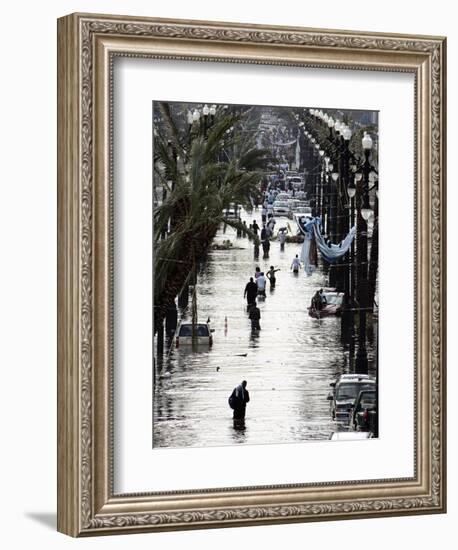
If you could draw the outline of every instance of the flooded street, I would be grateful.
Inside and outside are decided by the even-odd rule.
[[[233,244],[233,250],[212,250],[203,273],[198,278],[198,304],[199,322],[205,322],[210,316],[213,332],[213,347],[201,346],[193,353],[191,346],[165,349],[163,360],[156,360],[154,402],[153,447],[223,446],[236,443],[259,444],[294,443],[317,439],[327,439],[337,428],[330,416],[327,396],[336,374],[348,371],[348,355],[341,343],[341,319],[333,317],[317,320],[308,315],[307,309],[316,290],[327,283],[321,268],[308,278],[302,270],[297,277],[290,269],[292,259],[300,252],[301,244],[287,243],[283,252],[277,239],[272,241],[269,259],[263,259],[261,246],[259,260],[254,260],[253,243],[246,238],[237,238],[235,230],[227,227],[225,233],[221,227],[216,238],[217,244],[229,238]],[[271,290],[268,283],[266,301],[259,300],[261,331],[252,333],[243,295],[245,286],[258,264],[265,273],[272,264],[277,268],[275,289]],[[232,389],[246,379],[250,397],[246,413],[246,429],[234,430],[228,399]],[[296,233],[295,221],[277,216],[275,229],[288,225]],[[260,226],[260,209],[249,216],[242,211],[242,217],[249,225],[255,218]],[[185,319],[190,320],[189,310]]]

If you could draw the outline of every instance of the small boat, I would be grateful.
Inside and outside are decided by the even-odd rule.
[[[308,310],[309,315],[314,318],[319,319],[326,317],[333,316],[340,316],[342,311],[342,306],[343,302],[344,294],[343,292],[327,291],[329,292],[323,292],[323,295],[327,302],[323,305],[322,309],[318,310],[314,307],[310,306]]]

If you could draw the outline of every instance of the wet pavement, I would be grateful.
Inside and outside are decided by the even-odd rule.
[[[229,445],[236,443],[259,444],[294,443],[327,438],[338,428],[330,418],[328,396],[331,383],[337,374],[348,371],[348,354],[341,342],[341,318],[314,319],[308,316],[307,308],[315,291],[327,283],[321,267],[309,278],[302,272],[295,276],[290,269],[292,259],[300,252],[301,244],[287,243],[283,252],[277,239],[271,242],[270,258],[263,260],[261,246],[259,260],[254,260],[253,243],[246,238],[236,238],[235,230],[228,227],[218,232],[216,243],[230,238],[235,248],[231,250],[215,250],[211,252],[206,266],[198,281],[198,302],[199,322],[205,322],[210,316],[213,333],[213,347],[201,346],[194,352],[183,347],[166,349],[162,360],[156,360],[153,408],[153,447],[201,447]],[[280,269],[276,274],[276,289],[268,290],[266,300],[258,302],[261,313],[261,331],[252,334],[243,294],[245,286],[258,264],[265,273],[271,264]],[[246,379],[250,394],[244,430],[234,430],[228,399],[232,389]],[[276,229],[288,224],[296,234],[295,220],[276,218]],[[259,208],[252,215],[242,214],[248,225],[254,219],[261,225]]]

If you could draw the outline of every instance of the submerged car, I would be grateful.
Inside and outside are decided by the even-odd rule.
[[[281,192],[277,194],[275,198],[275,201],[279,201],[286,202],[291,198],[291,194],[285,192]]]
[[[341,422],[348,424],[350,423],[356,399],[361,391],[366,390],[376,391],[376,384],[375,380],[367,375],[342,375],[336,382],[331,384],[333,391],[329,394],[327,399],[330,401],[330,411],[332,419]]]
[[[360,391],[355,401],[350,422],[350,428],[356,431],[377,433],[377,397],[375,388],[373,389],[364,389]]]
[[[273,211],[275,215],[288,215],[289,211],[289,207],[288,202],[284,201],[280,201],[276,200],[273,204]]]
[[[212,346],[213,342],[213,338],[212,334],[214,330],[210,328],[208,323],[197,323],[195,326],[195,343],[198,345],[205,345]],[[176,332],[176,347],[192,345],[193,343],[193,328],[192,323],[181,323]]]
[[[305,201],[295,198],[288,201],[290,211],[289,209],[288,217],[294,219],[296,214],[304,216],[309,215],[307,216],[312,216],[312,210]]]

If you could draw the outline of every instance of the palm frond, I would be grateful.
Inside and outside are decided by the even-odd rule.
[[[264,165],[266,151],[252,147],[252,138],[242,141],[229,137],[233,133],[227,131],[239,122],[240,115],[226,114],[217,110],[216,121],[204,136],[201,127],[195,129],[185,163],[178,168],[174,155],[164,136],[155,137],[155,180],[165,186],[168,192],[164,201],[154,210],[154,276],[155,324],[164,317],[166,309],[185,285],[196,265],[205,261],[218,228],[222,222],[246,233],[259,244],[259,238],[239,220],[227,219],[224,213],[233,204],[240,205],[250,211],[252,207],[252,202],[260,193],[258,184],[262,174],[256,170]],[[173,135],[178,131],[173,122],[172,112],[166,104],[161,105],[161,111],[169,134]],[[222,148],[234,148],[241,147],[229,162],[220,162]],[[171,139],[175,146],[179,139],[178,135]],[[168,177],[173,181],[173,186],[167,186]],[[167,234],[170,223],[171,231]]]
[[[237,230],[241,230],[242,232],[247,234],[255,243],[260,244],[259,236],[254,232],[240,220],[223,216],[222,221],[229,226]]]
[[[268,149],[259,149],[253,148],[248,150],[240,157],[239,164],[240,167],[246,170],[257,170],[265,166],[266,162],[266,155],[268,155]]]

